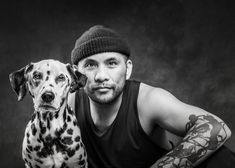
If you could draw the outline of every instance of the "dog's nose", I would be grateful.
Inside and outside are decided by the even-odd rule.
[[[53,101],[55,97],[54,93],[50,92],[46,92],[44,93],[43,93],[41,97],[43,101],[48,103],[52,101],[52,99]]]

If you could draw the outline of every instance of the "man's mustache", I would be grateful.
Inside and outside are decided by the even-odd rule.
[[[92,86],[92,90],[105,89],[105,88],[108,89],[114,89],[115,87],[115,85],[113,84],[97,84],[99,85],[94,85]]]

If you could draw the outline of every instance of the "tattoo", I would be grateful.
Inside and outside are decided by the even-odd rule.
[[[210,150],[216,150],[220,145],[224,143],[227,138],[227,135],[225,129],[225,123],[219,121],[212,116],[207,114],[208,115],[198,115],[200,116],[190,115],[189,117],[189,121],[186,125],[186,129],[187,133],[185,137],[182,139],[181,143],[165,156],[162,158],[158,164],[159,168],[166,168],[170,167],[175,168],[191,168],[193,163],[194,163],[198,160],[204,156],[205,156],[209,149]]]

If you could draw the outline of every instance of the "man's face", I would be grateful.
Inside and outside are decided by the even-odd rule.
[[[104,53],[99,53],[83,59],[78,63],[78,70],[82,73],[86,75],[88,79],[87,80],[86,86],[84,88],[89,97],[94,101],[101,104],[110,103],[114,101],[122,92],[125,84],[126,79],[130,78],[127,74],[127,64],[132,62],[130,60],[126,61],[126,57],[121,54],[113,52],[106,52]]]

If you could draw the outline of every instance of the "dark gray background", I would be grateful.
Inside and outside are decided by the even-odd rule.
[[[235,51],[235,16],[232,1],[222,0],[199,0],[195,1],[185,0],[167,0],[141,1],[135,0],[129,1],[125,0],[119,1],[101,0],[84,2],[80,1],[39,1],[9,1],[0,3],[0,75],[1,79],[0,122],[0,167],[20,168],[24,166],[21,157],[21,147],[25,127],[33,111],[31,98],[28,94],[22,102],[17,102],[16,96],[11,89],[8,78],[9,73],[18,69],[29,63],[49,58],[58,59],[64,62],[70,62],[70,54],[77,37],[91,26],[97,24],[102,24],[114,28],[125,37],[131,47],[134,66],[132,78],[140,80],[149,84],[167,89],[182,101],[201,107],[219,116],[229,125],[233,132],[235,131],[234,115],[235,99]],[[225,144],[235,152],[235,135]]]

